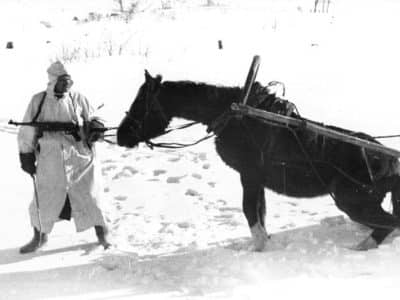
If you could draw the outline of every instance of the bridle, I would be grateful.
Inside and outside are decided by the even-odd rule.
[[[132,107],[126,114],[125,119],[134,124],[128,126],[131,132],[135,132],[136,137],[144,142],[150,149],[154,149],[155,147],[162,148],[174,149],[183,148],[191,146],[198,144],[203,141],[215,136],[215,134],[208,134],[205,136],[192,143],[184,143],[166,142],[156,143],[145,137],[145,125],[152,111],[157,111],[161,117],[160,122],[162,122],[168,126],[169,120],[165,112],[158,99],[159,90],[152,94],[149,87],[146,87],[145,96],[145,112],[143,118],[139,121],[135,119],[132,112]],[[170,128],[166,130],[161,134],[159,136],[165,135],[173,131],[184,129],[200,123],[201,122],[194,121],[179,126],[174,128]]]

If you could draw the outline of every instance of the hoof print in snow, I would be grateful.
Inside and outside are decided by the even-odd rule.
[[[216,183],[214,182],[208,182],[208,184],[209,186],[214,188],[216,185]]]

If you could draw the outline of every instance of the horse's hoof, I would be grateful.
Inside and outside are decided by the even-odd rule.
[[[378,248],[378,243],[370,236],[364,240],[357,245],[351,248],[352,250],[361,251],[365,251]]]
[[[248,249],[251,252],[263,252],[265,250],[266,246],[266,244],[264,243],[254,243],[253,241],[252,245],[251,243]]]

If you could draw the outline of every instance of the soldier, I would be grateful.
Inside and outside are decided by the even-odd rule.
[[[33,177],[35,188],[34,198],[29,208],[30,218],[34,234],[33,239],[27,244],[20,248],[20,253],[27,253],[34,252],[47,242],[47,236],[51,231],[56,221],[73,218],[78,232],[94,227],[99,242],[106,250],[111,245],[108,240],[108,232],[103,213],[100,207],[100,199],[103,191],[99,181],[101,174],[95,159],[95,148],[93,143],[102,136],[91,128],[105,127],[101,121],[94,115],[94,111],[85,96],[71,89],[73,82],[62,62],[54,62],[47,70],[49,80],[46,90],[33,96],[24,115],[24,122],[38,121],[36,122],[74,122],[89,130],[82,131],[83,139],[79,140],[70,135],[60,132],[40,132],[37,127],[21,126],[18,135],[18,144],[20,156],[21,168]]]

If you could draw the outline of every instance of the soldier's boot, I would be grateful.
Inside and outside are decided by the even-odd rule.
[[[105,250],[111,247],[111,243],[107,240],[108,230],[105,226],[94,226],[95,228],[96,235],[98,239],[99,244],[103,246]]]
[[[19,249],[19,252],[22,254],[30,253],[35,251],[42,247],[47,241],[48,239],[47,234],[43,233],[40,233],[35,227],[34,230],[34,235],[31,241]]]

